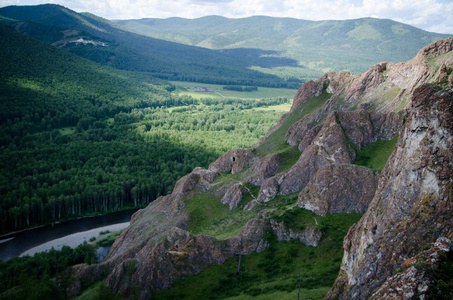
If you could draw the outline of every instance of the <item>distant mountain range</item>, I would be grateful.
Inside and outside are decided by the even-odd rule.
[[[409,60],[417,53],[419,49],[437,40],[448,37],[448,35],[428,32],[405,24],[386,19],[365,18],[352,20],[338,21],[311,21],[288,18],[279,18],[259,16],[237,19],[231,19],[219,16],[210,16],[196,19],[185,19],[179,18],[157,19],[123,20],[114,22],[151,37],[165,40],[213,49],[224,49],[230,51],[235,51],[249,49],[259,49],[267,51],[273,51],[272,57],[285,58],[297,61],[297,67],[291,66],[280,70],[273,68],[273,73],[282,76],[284,72],[306,79],[317,77],[330,70],[339,71],[348,70],[354,73],[364,72],[373,64],[385,61],[400,62]]]
[[[407,61],[417,53],[418,49],[437,40],[448,37],[448,35],[427,32],[417,28],[390,20],[369,18],[341,21],[314,21],[258,16],[239,19],[230,19],[218,16],[210,16],[192,20],[179,18],[128,20],[109,21],[89,13],[79,13],[58,5],[47,4],[35,6],[8,6],[0,9],[0,22],[6,23],[25,34],[99,63],[123,70],[145,72],[162,79],[224,84],[251,85],[298,88],[302,82],[317,78],[326,72],[348,70],[353,73],[365,72],[369,66],[383,61],[398,62]]]

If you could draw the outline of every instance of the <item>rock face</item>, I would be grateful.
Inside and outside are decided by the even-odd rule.
[[[250,150],[236,149],[227,152],[219,158],[213,163],[210,164],[208,170],[214,172],[230,172],[234,174],[241,171],[245,168],[249,166],[258,160],[252,153]]]
[[[387,279],[383,285],[370,297],[371,300],[384,299],[427,299],[431,293],[439,295],[436,285],[434,274],[440,267],[445,258],[452,249],[452,245],[451,240],[445,237],[441,237],[427,250],[423,251],[416,256],[408,259],[401,265],[402,271]],[[445,299],[453,297],[453,290],[448,293],[442,295]]]
[[[235,209],[238,205],[242,198],[243,197],[241,188],[242,184],[238,183],[239,184],[235,184],[228,189],[221,201],[222,204],[224,204],[228,205],[230,210]]]
[[[246,171],[246,175],[253,175],[246,182],[256,186],[261,186],[262,182],[266,179],[276,174],[281,164],[281,158],[279,154],[275,154],[264,158],[260,160]]]
[[[453,92],[431,85],[424,85],[415,90],[409,116],[400,136],[397,145],[382,174],[376,194],[368,210],[357,225],[351,227],[344,241],[345,252],[339,277],[327,298],[356,299],[367,299],[373,290],[380,287],[388,277],[393,276],[400,265],[407,259],[414,256],[421,251],[421,245],[436,241],[437,237],[446,236],[453,225],[451,209],[453,198]]]
[[[305,189],[300,192],[298,199],[297,206],[310,210],[319,215],[345,213],[364,213],[367,209],[375,193],[377,187],[379,172],[359,166],[351,165],[328,165],[320,168],[316,174],[311,178]]]
[[[310,246],[317,247],[322,236],[322,232],[318,228],[314,227],[309,227],[304,230],[304,232],[298,232],[286,227],[285,223],[276,221],[271,218],[270,224],[273,231],[276,235],[279,241],[289,241],[292,239],[298,239],[306,245]]]
[[[397,113],[379,114],[362,110],[358,111],[350,112],[339,112],[336,114],[338,122],[343,129],[345,134],[348,138],[359,150],[364,146],[372,143],[378,140],[391,140],[395,134],[397,134],[402,127],[404,119]]]
[[[372,67],[364,74],[352,75],[348,72],[341,72],[337,73],[331,72],[326,74],[316,81],[309,81],[300,88],[294,99],[290,113],[299,111],[301,106],[311,97],[319,95],[326,92],[332,95],[319,114],[315,114],[296,125],[287,133],[287,139],[290,144],[296,144],[291,135],[298,136],[299,141],[304,133],[294,131],[296,127],[303,131],[302,125],[311,121],[319,122],[322,118],[322,114],[327,114],[334,111],[348,111],[353,110],[357,107],[372,106],[374,111],[381,113],[395,112],[404,108],[410,101],[416,88],[425,83],[436,81],[436,69],[426,61],[444,55],[440,62],[445,64],[445,70],[439,72],[438,76],[447,75],[444,79],[447,86],[453,86],[453,77],[450,70],[453,64],[453,59],[446,54],[453,50],[453,37],[433,43],[425,47],[411,60],[405,63],[381,63]],[[285,114],[266,136],[261,139],[256,146],[261,144],[278,128],[287,120],[290,114]]]
[[[138,238],[136,230],[138,226],[146,227],[141,222],[147,218],[136,220],[113,246],[113,250],[109,255],[106,263],[100,266],[103,270],[107,270],[110,274],[107,279],[107,284],[115,291],[120,291],[125,294],[131,294],[131,282],[141,290],[141,298],[146,299],[155,291],[168,288],[175,279],[191,274],[198,273],[209,265],[223,263],[228,256],[240,254],[244,255],[265,250],[269,244],[264,237],[265,230],[273,230],[276,235],[285,235],[284,240],[295,238],[309,246],[317,246],[321,237],[321,232],[316,228],[308,228],[303,232],[296,232],[282,224],[283,229],[273,226],[272,219],[263,219],[258,217],[247,222],[239,234],[226,240],[217,240],[213,237],[205,235],[194,236],[187,231],[180,228],[181,224],[169,227],[168,223],[159,228],[163,231],[152,231],[158,234],[147,240]],[[124,239],[132,238],[127,243],[131,248],[131,244],[140,243],[135,251],[118,251],[118,246],[125,243]],[[87,276],[94,272],[85,272]]]
[[[302,190],[321,167],[333,164],[350,164],[354,162],[355,158],[355,152],[351,145],[352,144],[358,149],[380,139],[391,139],[403,125],[403,118],[397,113],[379,114],[362,110],[355,112],[336,112],[329,114],[321,128],[313,127],[312,130],[305,130],[306,134],[302,141],[304,150],[296,164],[286,171],[267,179],[262,183],[260,192],[258,196],[258,201],[267,202],[271,200],[278,195],[286,195],[290,193]],[[310,144],[307,146],[307,140],[304,138],[309,135]],[[377,176],[373,176],[373,180],[377,180]],[[298,141],[294,137],[293,141]],[[317,134],[313,137],[313,133]]]

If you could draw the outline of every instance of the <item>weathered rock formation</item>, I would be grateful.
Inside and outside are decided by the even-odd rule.
[[[271,200],[277,195],[286,195],[293,192],[299,191],[305,187],[310,179],[316,174],[319,168],[332,164],[350,164],[354,162],[356,153],[352,145],[359,150],[364,146],[381,139],[391,139],[403,125],[403,119],[400,115],[395,113],[381,114],[361,110],[354,112],[335,112],[328,115],[323,125],[320,129],[313,127],[313,131],[306,129],[303,130],[309,135],[310,145],[306,145],[307,141],[303,134],[299,135],[302,140],[304,150],[296,164],[286,171],[265,180],[262,184],[260,192],[258,197],[258,201],[266,202]],[[314,132],[318,132],[314,138],[311,137]],[[299,141],[295,137],[292,141]]]
[[[290,239],[299,239],[303,244],[315,247],[318,246],[320,239],[321,241],[322,233],[317,227],[307,227],[303,232],[295,231],[292,229],[287,227],[285,223],[276,221],[271,218],[270,224],[273,231],[276,235],[279,241],[290,241]]]
[[[225,194],[221,201],[222,204],[224,204],[228,205],[230,210],[234,209],[237,207],[243,196],[241,188],[243,184],[237,183],[230,187]]]
[[[245,168],[249,166],[258,160],[252,153],[250,150],[236,149],[227,152],[219,158],[214,162],[210,164],[208,170],[214,172],[230,172],[234,174],[241,171]]]
[[[372,106],[374,111],[382,113],[396,112],[404,108],[411,100],[415,89],[426,82],[439,82],[439,76],[443,77],[447,84],[452,87],[453,76],[450,76],[453,63],[451,52],[453,48],[453,38],[448,38],[429,45],[424,48],[411,60],[405,63],[381,63],[372,67],[364,74],[352,75],[348,72],[328,73],[316,81],[309,81],[300,88],[294,99],[290,113],[299,111],[302,106],[310,97],[318,96],[324,92],[331,94],[330,98],[322,109],[322,112],[309,116],[295,124],[293,128],[288,131],[286,138],[290,144],[295,144],[292,135],[304,136],[300,133],[295,133],[295,128],[300,128],[304,123],[319,122],[322,118],[322,113],[327,114],[333,111],[351,111],[357,107]],[[284,123],[290,114],[285,114],[266,136],[260,140],[257,146],[263,143],[269,135]],[[435,64],[427,62],[436,58]]]
[[[436,282],[435,274],[441,267],[441,263],[445,261],[453,246],[451,240],[445,237],[441,237],[427,250],[423,251],[414,257],[407,259],[400,267],[400,271],[388,278],[385,282],[370,298],[370,300],[385,299],[429,299],[430,294],[440,295],[445,299],[453,297],[453,291],[442,291],[442,287],[437,286],[443,283]]]
[[[300,193],[298,199],[297,206],[310,210],[320,215],[343,213],[364,213],[367,209],[369,204],[374,196],[377,186],[379,172],[363,167],[352,165],[338,165],[332,164],[320,168],[316,174],[312,177],[306,187]]]
[[[452,210],[453,192],[453,92],[431,85],[424,85],[415,90],[409,116],[393,153],[382,174],[376,194],[368,210],[357,225],[351,227],[344,241],[345,252],[339,276],[328,298],[357,299],[365,299],[371,296],[372,291],[380,287],[388,277],[393,276],[398,268],[404,261],[420,252],[423,244],[434,242],[439,237],[446,236],[453,226]]]
[[[281,164],[281,158],[279,154],[275,154],[261,159],[246,171],[246,175],[252,175],[246,182],[253,185],[260,186],[264,180],[276,174]]]

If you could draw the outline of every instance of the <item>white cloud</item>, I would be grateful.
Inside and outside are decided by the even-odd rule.
[[[0,6],[15,5],[34,5],[42,3],[57,3],[77,11],[86,11],[110,19],[125,19],[150,17],[159,18],[177,17],[194,18],[210,15],[222,15],[228,17],[245,17],[255,15],[264,15],[314,20],[339,19],[339,20],[366,17],[387,18],[402,22],[430,31],[453,34],[453,0],[447,0],[324,0],[317,1],[309,0],[179,0],[49,0],[0,0]]]

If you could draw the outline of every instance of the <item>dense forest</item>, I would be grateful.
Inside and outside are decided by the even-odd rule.
[[[74,275],[72,267],[78,264],[84,263],[91,264],[96,262],[96,247],[85,242],[74,249],[64,245],[60,251],[52,249],[47,252],[38,253],[31,257],[27,256],[14,258],[5,262],[0,261],[0,289],[2,292],[1,297],[8,299],[67,299],[66,293]]]
[[[143,73],[121,71],[100,65],[24,36],[8,26],[0,24],[0,145],[0,232],[3,233],[83,215],[145,205],[159,196],[171,192],[175,181],[198,166],[205,167],[227,149],[252,146],[275,122],[282,112],[258,109],[290,102],[284,98],[255,100],[210,98],[198,99],[176,94],[174,85]]]

